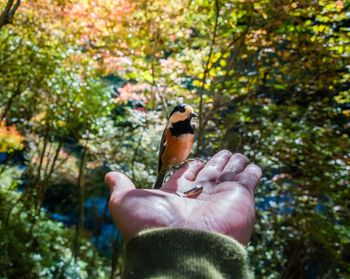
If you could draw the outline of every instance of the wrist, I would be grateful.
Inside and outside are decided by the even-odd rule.
[[[156,228],[142,231],[135,237],[128,241],[125,251],[126,261],[124,275],[125,278],[134,278],[133,276],[146,278],[158,275],[176,277],[184,277],[192,278],[193,276],[201,278],[215,278],[222,274],[234,274],[233,278],[253,278],[249,269],[246,250],[240,243],[224,235],[202,231],[198,231],[187,229],[170,229]]]

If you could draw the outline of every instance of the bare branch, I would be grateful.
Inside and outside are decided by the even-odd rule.
[[[0,29],[7,24],[10,24],[12,21],[15,14],[21,3],[21,0],[17,0],[15,4],[14,1],[15,0],[8,0],[8,1],[5,8],[1,14],[0,17]]]
[[[203,112],[204,114],[203,105],[203,99],[204,91],[208,73],[209,73],[209,66],[211,59],[216,40],[220,10],[219,0],[215,0],[215,21],[212,39],[211,38],[211,43],[208,58],[205,66],[204,69],[201,88],[200,88],[199,92],[200,96],[199,111],[199,118],[198,137],[198,141],[196,153],[198,157],[200,150],[202,146],[203,136]]]

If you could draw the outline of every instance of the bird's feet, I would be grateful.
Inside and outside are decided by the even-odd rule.
[[[187,165],[194,161],[201,161],[204,165],[205,163],[205,161],[200,158],[196,157],[198,158],[191,159],[187,159],[182,163],[180,164],[180,168],[185,165]]]
[[[177,165],[172,167],[170,171],[171,175],[176,171],[180,169],[185,166],[189,165],[191,162],[195,161],[199,161],[203,163],[204,165],[205,163],[205,161],[200,158],[196,157],[198,158],[191,159],[187,159],[185,160],[181,163]]]

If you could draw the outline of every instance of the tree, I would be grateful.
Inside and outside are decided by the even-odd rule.
[[[264,167],[263,184],[257,188],[258,221],[255,235],[248,249],[258,278],[293,278],[344,277],[349,271],[348,257],[349,251],[349,153],[350,142],[349,135],[350,100],[349,81],[349,1],[270,1],[266,0],[252,1],[198,0],[185,2],[181,1],[86,1],[69,1],[27,1],[19,7],[12,24],[2,28],[0,35],[0,103],[2,123],[15,128],[24,140],[24,152],[31,159],[26,173],[31,179],[34,192],[31,204],[40,209],[45,187],[51,186],[49,182],[65,174],[76,178],[80,221],[83,214],[82,208],[85,180],[89,165],[120,170],[130,175],[141,187],[150,187],[154,181],[158,139],[170,108],[179,102],[194,104],[200,115],[196,155],[206,158],[219,149],[228,148],[233,151],[240,151]],[[78,224],[75,236],[79,239],[83,228]]]
[[[2,12],[0,16],[0,29],[5,25],[11,23],[15,14],[21,3],[21,2],[22,1],[18,0],[16,2],[13,0],[8,0],[5,7]]]

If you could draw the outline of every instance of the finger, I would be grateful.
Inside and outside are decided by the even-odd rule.
[[[117,172],[110,172],[105,175],[105,182],[108,186],[110,191],[110,194],[118,192],[123,192],[135,189],[135,187],[132,181],[125,175],[121,173]]]
[[[231,151],[223,150],[216,154],[210,159],[202,170],[201,170],[197,176],[196,180],[201,181],[216,181],[218,177],[222,171],[232,155]]]
[[[254,164],[250,164],[245,168],[243,172],[239,173],[235,178],[235,182],[236,181],[251,190],[254,191],[256,187],[259,182],[262,175],[262,172],[260,167]]]
[[[205,167],[209,167],[213,166],[217,168],[218,169],[222,170],[225,166],[227,162],[230,158],[232,155],[232,153],[230,151],[226,150],[222,150],[214,155],[207,163]]]
[[[218,182],[229,181],[233,181],[236,175],[243,171],[248,161],[247,157],[239,153],[233,154],[222,171],[218,178]]]
[[[196,159],[187,163],[173,174],[166,184],[162,187],[162,191],[163,190],[177,191],[181,180],[193,181],[196,179],[197,175],[199,172],[204,166],[204,162],[201,161]]]

